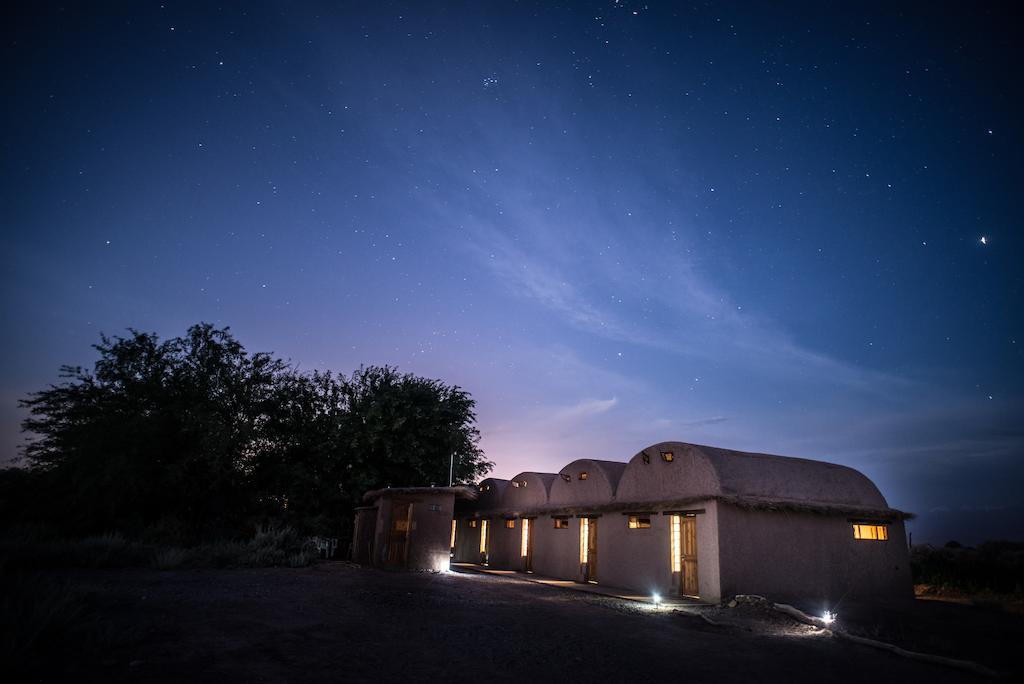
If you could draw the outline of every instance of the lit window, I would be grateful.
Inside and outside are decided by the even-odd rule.
[[[647,516],[630,515],[628,518],[628,529],[644,529],[651,528],[651,518]]]
[[[682,568],[681,547],[681,515],[671,515],[671,534],[670,538],[671,542],[671,562],[672,572],[676,573],[681,572]]]
[[[571,477],[568,473],[563,473],[562,475],[561,473],[561,477],[565,482],[569,482],[571,481]]]
[[[513,519],[506,519],[505,522],[505,527],[509,529],[514,529],[515,527],[515,520]]]
[[[488,549],[488,520],[482,520],[480,538],[479,550],[481,554],[486,554]]]
[[[525,518],[522,521],[521,552],[521,557],[525,558],[528,556],[529,548],[530,520]]]
[[[672,462],[674,459],[674,453],[670,451],[661,452],[661,457],[663,461],[668,462]]]
[[[588,562],[589,540],[589,518],[580,518],[580,563],[583,564]]]
[[[562,518],[555,518],[554,521],[554,529],[568,529],[569,525],[568,519]]]
[[[467,525],[471,528],[476,528],[477,526],[477,521],[475,520],[469,520]]]
[[[642,454],[642,459],[644,464],[650,464],[650,455],[645,452],[645,453]]]
[[[874,524],[854,523],[853,528],[854,538],[861,540],[874,540],[883,541],[888,539],[888,534],[886,525],[882,524]]]
[[[452,522],[450,540],[450,548],[455,548],[457,522],[453,518]]]
[[[581,472],[580,471],[579,478],[581,480],[587,480],[589,474],[585,471]]]
[[[521,486],[519,481],[513,480],[511,483],[513,487],[518,488]]]

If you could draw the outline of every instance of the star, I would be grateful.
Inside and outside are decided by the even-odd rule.
[[[982,236],[980,239],[980,243],[983,245],[987,245],[987,238],[986,236]]]

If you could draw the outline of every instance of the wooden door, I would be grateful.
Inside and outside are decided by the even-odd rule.
[[[387,563],[404,567],[406,565],[411,522],[411,504],[407,502],[395,501],[392,505],[392,518],[388,537],[387,558]]]
[[[480,520],[480,534],[479,543],[480,563],[487,566],[489,559],[489,520],[485,519]]]
[[[588,550],[588,558],[586,568],[585,578],[587,582],[597,582],[597,563],[598,559],[597,536],[598,518],[591,518],[589,521],[587,538]]]
[[[680,546],[681,560],[680,593],[684,596],[699,597],[697,546],[696,523],[696,515],[682,516],[681,525],[681,542]]]
[[[523,518],[521,522],[522,526],[521,554],[522,558],[522,570],[525,572],[532,572],[533,540],[533,527],[532,520],[528,518]]]

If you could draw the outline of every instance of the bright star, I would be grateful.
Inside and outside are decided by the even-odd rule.
[[[984,245],[987,245],[987,238],[986,236],[982,236],[980,239],[980,243]]]

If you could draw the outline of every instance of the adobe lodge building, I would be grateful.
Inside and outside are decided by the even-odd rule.
[[[415,569],[447,570],[451,561],[602,585],[641,594],[688,597],[714,603],[736,594],[756,594],[779,600],[910,597],[912,590],[904,521],[910,515],[891,508],[872,482],[849,467],[810,460],[744,452],[668,441],[643,449],[627,463],[579,458],[556,473],[523,472],[510,480],[487,478],[476,487],[423,487],[376,490],[365,495],[370,505],[358,509],[352,551],[356,562]]]

